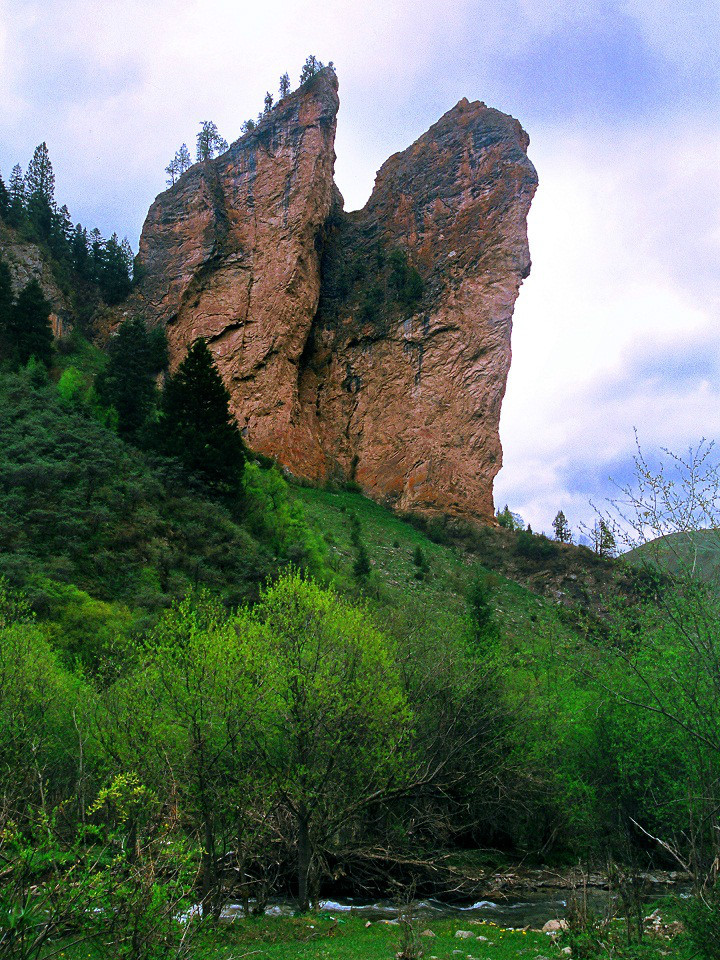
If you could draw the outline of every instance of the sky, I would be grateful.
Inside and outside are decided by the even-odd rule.
[[[56,198],[67,204],[74,220],[128,237],[135,248],[148,206],[165,185],[164,168],[183,141],[192,148],[199,121],[212,118],[228,141],[238,137],[243,120],[256,115],[286,69],[295,85],[307,54],[336,65],[340,83],[336,178],[349,210],[365,204],[379,166],[392,152],[404,149],[462,97],[481,100],[518,118],[530,135],[530,155],[541,179],[528,223],[533,268],[516,304],[512,365],[500,424],[505,463],[495,483],[496,504],[516,510],[536,531],[547,530],[561,508],[576,532],[631,474],[636,435],[649,458],[663,447],[679,452],[720,437],[720,2],[714,0],[380,0],[255,4],[226,0],[0,0],[0,171],[6,181],[16,161],[25,168],[37,143],[47,141],[56,176]]]

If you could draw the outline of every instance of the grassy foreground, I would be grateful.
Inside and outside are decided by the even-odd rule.
[[[239,919],[227,924],[191,931],[181,955],[198,960],[241,960],[252,957],[256,960],[393,960],[404,946],[400,927],[396,922],[382,921],[369,923],[364,917],[337,917],[321,914],[294,918],[261,918]],[[416,943],[423,952],[415,955],[424,960],[478,960],[485,958],[508,960],[564,957],[562,942],[540,932],[506,929],[486,921],[453,919],[435,921],[415,920]],[[651,960],[656,957],[684,960],[692,956],[693,952],[682,935],[670,940],[647,937],[642,946],[623,949],[622,931],[617,929],[617,945],[608,952],[582,953],[583,957],[606,958],[610,956],[635,960]],[[84,943],[62,953],[64,960],[103,960],[112,955],[103,948]]]

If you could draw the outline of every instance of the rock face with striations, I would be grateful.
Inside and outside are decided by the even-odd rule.
[[[362,211],[346,214],[333,180],[337,79],[327,68],[272,110],[259,125],[217,159],[195,165],[153,203],[143,230],[139,252],[145,275],[131,309],[166,327],[175,365],[196,336],[205,336],[231,395],[233,411],[252,448],[272,456],[295,475],[316,482],[353,480],[369,495],[399,509],[489,519],[493,516],[492,482],[502,462],[498,423],[510,360],[511,318],[520,283],[530,270],[525,220],[538,180],[527,155],[528,138],[517,121],[482,104],[462,100],[412,146],[389,159],[379,171],[372,196]]]

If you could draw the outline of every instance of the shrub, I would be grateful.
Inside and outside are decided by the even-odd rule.
[[[720,887],[716,886],[700,892],[685,902],[681,910],[682,917],[691,940],[698,956],[705,960],[720,960]]]

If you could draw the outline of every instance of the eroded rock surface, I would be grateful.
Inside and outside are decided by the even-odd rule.
[[[8,265],[15,297],[33,279],[37,280],[45,296],[52,306],[50,318],[54,336],[61,337],[69,333],[71,329],[71,311],[68,299],[56,282],[47,258],[36,244],[21,239],[17,233],[5,224],[0,223],[0,255]]]
[[[335,118],[338,106],[336,75],[328,68],[277,106],[259,126],[215,160],[196,165],[152,204],[139,245],[145,276],[131,309],[167,326],[174,364],[196,336],[206,337],[232,397],[233,410],[252,448],[273,456],[296,475],[316,482],[354,480],[371,496],[401,509],[488,519],[493,515],[492,482],[502,463],[498,424],[510,359],[511,318],[519,287],[530,267],[525,221],[538,180],[526,152],[529,140],[517,121],[480,103],[460,102],[407,150],[390,158],[379,171],[373,193],[364,210],[346,215],[333,180]]]

